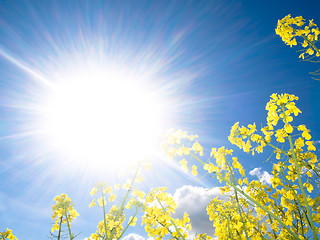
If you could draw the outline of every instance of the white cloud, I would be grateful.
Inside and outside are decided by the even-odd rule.
[[[140,235],[133,233],[131,233],[129,234],[122,239],[124,240],[145,240],[145,238]]]
[[[218,197],[221,199],[227,199],[219,193],[219,188],[217,187],[210,189],[206,189],[201,187],[197,187],[188,185],[186,185],[178,189],[177,189],[173,196],[174,199],[177,204],[177,208],[174,217],[178,217],[180,218],[183,216],[184,212],[188,213],[192,223],[192,230],[190,234],[194,236],[197,232],[198,234],[202,233],[206,233],[209,235],[213,236],[214,232],[213,223],[209,221],[209,216],[207,215],[206,208],[210,202],[213,198]]]
[[[262,174],[261,171],[261,167],[257,168],[255,168],[248,173],[252,176],[257,176],[262,183],[270,185],[272,184],[270,178],[271,180],[272,174],[271,176],[268,172],[264,171],[263,172]]]
[[[255,175],[259,176],[261,174],[260,170],[262,169],[260,168],[255,168],[248,173],[252,176],[257,176]]]
[[[140,235],[133,233],[131,233],[129,234],[123,238],[121,239],[124,240],[146,240],[144,239],[149,240],[154,240],[153,238],[149,237],[147,239]],[[84,238],[84,240],[88,240],[88,238]]]

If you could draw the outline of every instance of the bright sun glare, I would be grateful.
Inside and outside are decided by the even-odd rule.
[[[97,165],[118,166],[124,165],[136,160],[147,157],[154,149],[158,134],[162,123],[161,116],[163,116],[160,102],[155,93],[149,90],[138,81],[124,71],[113,71],[101,69],[87,70],[80,69],[58,74],[63,77],[54,86],[50,94],[46,96],[42,104],[42,114],[44,118],[41,128],[49,141],[57,150],[67,155],[76,161],[75,164],[88,163]]]

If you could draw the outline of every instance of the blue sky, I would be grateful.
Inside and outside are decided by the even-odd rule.
[[[97,223],[101,220],[100,212],[88,208],[91,198],[89,194],[92,187],[102,176],[113,185],[117,180],[113,169],[106,165],[104,170],[92,168],[76,167],[76,161],[70,162],[71,156],[52,148],[39,129],[38,107],[44,97],[50,94],[50,86],[69,80],[63,73],[71,69],[79,72],[94,64],[116,68],[121,72],[125,68],[144,79],[137,79],[129,83],[145,87],[150,95],[159,95],[158,102],[162,103],[165,123],[162,128],[178,128],[198,134],[208,153],[210,148],[222,146],[233,147],[227,140],[231,126],[238,121],[243,125],[256,122],[257,126],[265,123],[266,114],[265,105],[273,92],[294,94],[300,98],[296,105],[303,111],[295,123],[305,123],[310,129],[314,140],[320,140],[319,113],[320,102],[319,97],[320,81],[312,80],[309,73],[318,69],[318,65],[299,61],[299,47],[290,48],[284,44],[274,30],[278,20],[289,14],[311,20],[320,25],[318,10],[320,6],[319,1],[231,1],[227,0],[205,1],[4,1],[0,3],[0,140],[0,229],[9,228],[21,239],[42,239],[47,237],[51,228],[51,208],[54,196],[64,192],[70,195],[80,216],[74,223],[74,233],[82,232],[78,239],[83,239],[95,231]],[[181,206],[178,212],[196,200],[186,200],[187,194],[204,195],[206,199],[216,195],[202,190],[214,186],[210,179],[200,182],[156,156],[153,172],[147,173],[148,181],[141,187],[146,191],[153,186],[168,186],[168,191],[175,195]],[[237,151],[247,171],[261,167],[261,172],[270,171],[270,165],[262,162],[269,156],[252,158]],[[194,210],[193,218],[199,223],[203,220],[203,210]],[[132,231],[146,238],[141,228]],[[210,227],[207,223],[201,225]]]

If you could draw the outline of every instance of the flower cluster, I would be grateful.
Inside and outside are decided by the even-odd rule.
[[[272,94],[265,108],[268,112],[266,126],[261,128],[260,135],[254,123],[247,126],[239,126],[239,122],[232,126],[228,140],[247,153],[262,153],[265,147],[269,147],[274,150],[276,160],[273,164],[273,171],[268,183],[258,178],[250,181],[245,175],[245,170],[236,157],[232,157],[233,151],[224,147],[212,148],[209,160],[201,160],[200,156],[190,153],[192,149],[186,154],[202,165],[204,170],[210,174],[214,174],[219,182],[226,184],[220,187],[220,193],[228,200],[213,199],[206,209],[215,230],[215,235],[220,239],[309,239],[310,234],[315,240],[320,232],[320,197],[312,191],[320,186],[320,164],[314,152],[316,149],[310,135],[310,130],[304,125],[295,126],[292,119],[301,112],[295,104],[297,97],[289,94]],[[174,149],[177,153],[185,145],[181,145],[181,140],[189,136],[185,133],[179,140],[180,145],[176,143]],[[227,160],[230,155],[233,161]],[[204,240],[207,236],[202,235]],[[179,153],[173,156],[178,157]],[[210,158],[213,157],[215,161]]]
[[[129,179],[123,184],[116,183],[113,188],[107,183],[102,181],[95,185],[91,192],[91,196],[99,196],[97,200],[103,211],[103,220],[98,223],[97,231],[90,236],[87,240],[116,239],[120,239],[123,235],[129,226],[135,226],[138,219],[137,216],[138,212],[142,210],[144,206],[143,203],[146,194],[137,188],[133,188],[133,183],[140,183],[144,178],[140,175],[142,165],[147,170],[151,169],[150,163],[143,161],[137,165],[135,173],[132,179]],[[89,206],[90,207],[97,205],[95,199],[93,199]],[[126,210],[131,210],[133,213],[128,219]],[[109,203],[115,202],[116,200],[122,204],[114,204],[110,206]],[[119,191],[126,191],[124,199],[123,194]]]
[[[268,111],[267,122],[267,126],[261,128],[262,134],[256,134],[257,129],[255,124],[249,124],[248,127],[240,127],[238,122],[232,126],[229,137],[229,141],[233,144],[237,145],[241,149],[245,152],[249,152],[251,151],[254,156],[254,152],[261,153],[263,152],[263,148],[267,145],[269,145],[272,140],[272,136],[276,136],[276,141],[280,143],[284,143],[288,136],[292,133],[294,129],[291,123],[293,119],[292,115],[296,116],[301,112],[299,108],[297,108],[294,101],[299,99],[296,96],[288,94],[272,94],[269,101],[266,106],[266,110]],[[310,140],[311,136],[308,132],[309,130],[305,129],[303,132],[303,136],[308,137],[305,139]],[[277,155],[277,159],[280,159],[280,154],[284,152],[275,148],[275,152]],[[279,120],[282,120],[283,124],[282,128],[275,129],[279,124]],[[252,148],[252,143],[256,143],[258,145],[254,148]],[[297,129],[299,130],[301,127],[300,125]],[[312,144],[310,141],[308,144]]]
[[[160,239],[165,238],[166,235],[171,234],[172,238],[179,239],[185,239],[188,237],[188,233],[191,229],[190,219],[186,213],[184,215],[181,219],[174,218],[170,215],[174,213],[177,206],[173,199],[169,194],[165,192],[166,188],[157,188],[151,191],[147,196],[145,201],[144,210],[144,214],[142,222],[145,224],[145,230],[148,234],[150,238],[151,236],[156,239]]]
[[[172,159],[177,156],[181,157],[180,162],[179,162],[182,168],[187,173],[189,169],[188,164],[188,157],[193,156],[200,155],[198,156],[203,156],[203,148],[196,139],[198,138],[198,135],[188,135],[186,131],[171,129],[164,135],[164,140],[162,146],[163,149],[166,153],[170,159]],[[196,177],[198,173],[197,169],[199,168],[195,165],[191,165],[191,173]]]
[[[74,204],[72,203],[70,198],[66,194],[62,194],[60,195],[55,197],[54,200],[56,204],[52,206],[53,211],[52,220],[55,222],[52,228],[52,232],[53,232],[60,229],[60,224],[68,223],[68,228],[70,228],[71,223],[79,214],[74,208]]]
[[[90,239],[95,240],[97,240],[104,239],[100,236],[106,236],[107,239],[119,239],[122,233],[123,228],[123,224],[125,220],[125,215],[120,210],[117,206],[113,205],[110,210],[105,216],[104,220],[103,220],[98,223],[97,232],[92,234],[90,238]],[[113,238],[111,238],[112,233],[113,234]]]
[[[106,183],[102,181],[95,185],[95,186],[90,193],[91,196],[93,196],[97,194],[98,192],[101,193],[101,197],[97,199],[97,201],[101,207],[105,206],[107,203],[103,194],[109,194],[109,199],[108,197],[109,202],[113,202],[117,197],[114,193],[112,187],[110,186]],[[93,199],[91,203],[89,205],[90,208],[96,205],[95,199]]]
[[[3,240],[7,240],[5,239],[12,240],[18,240],[18,238],[13,235],[12,230],[11,230],[7,228],[6,231],[0,232],[0,239]]]
[[[313,21],[314,20],[309,20],[309,24],[305,24],[305,20],[300,16],[298,17],[292,18],[290,14],[278,21],[277,27],[275,30],[276,34],[278,34],[286,44],[291,46],[293,45],[297,45],[297,37],[300,37],[304,40],[301,43],[302,47],[307,49],[300,54],[299,58],[305,59],[305,54],[307,54],[310,56],[315,54],[316,57],[320,57],[320,51],[315,44],[318,40],[318,36],[320,32],[317,26]]]
[[[247,213],[243,210],[239,211],[239,208],[236,201],[231,198],[226,201],[216,198],[215,197],[207,207],[207,212],[209,216],[211,221],[214,221],[213,227],[215,227],[215,231],[219,238],[220,239],[242,239],[240,233],[246,232],[248,239],[263,239],[267,232],[267,228],[266,223],[259,224],[259,219],[253,215],[253,209],[248,209]],[[247,204],[247,203],[240,198],[241,209],[245,209]],[[243,235],[244,239],[246,237]]]

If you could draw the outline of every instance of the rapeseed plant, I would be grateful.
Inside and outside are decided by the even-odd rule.
[[[314,152],[316,149],[310,135],[310,131],[305,125],[293,126],[293,117],[298,115],[302,111],[294,104],[298,97],[288,94],[274,94],[270,95],[270,101],[266,104],[267,116],[267,125],[261,128],[261,133],[257,133],[257,129],[255,123],[240,127],[238,122],[232,126],[228,140],[248,154],[262,153],[265,147],[271,147],[276,155],[276,161],[272,163],[273,167],[271,182],[272,188],[258,180],[249,181],[245,174],[245,170],[237,158],[232,156],[234,150],[223,147],[212,148],[209,160],[201,160],[202,148],[198,141],[194,141],[186,132],[170,130],[165,137],[164,148],[171,159],[184,157],[180,163],[182,168],[186,169],[187,163],[198,162],[208,174],[214,174],[218,181],[226,185],[220,188],[220,193],[228,197],[228,201],[223,201],[217,198],[213,199],[207,207],[207,212],[215,230],[215,235],[220,239],[319,239],[320,229],[320,208],[319,193],[313,193],[313,189],[319,189],[320,178],[320,164]],[[206,235],[201,235],[203,239],[211,239]],[[196,149],[185,147],[196,145]],[[232,161],[228,160],[230,155]]]
[[[164,136],[163,149],[171,160],[177,159],[183,170],[197,176],[200,166],[209,177],[214,177],[224,185],[219,188],[221,194],[225,196],[227,200],[213,199],[206,208],[210,220],[215,230],[215,237],[222,240],[227,239],[241,240],[284,239],[310,239],[319,240],[320,228],[320,197],[318,192],[320,184],[320,164],[315,153],[316,149],[309,129],[303,124],[297,126],[293,124],[294,117],[301,113],[295,102],[299,98],[289,94],[279,94],[273,93],[265,108],[267,112],[266,125],[258,129],[255,123],[240,127],[239,121],[232,126],[228,140],[245,152],[253,155],[263,153],[265,148],[271,148],[276,157],[272,164],[272,174],[270,186],[259,180],[251,180],[246,176],[244,168],[237,157],[233,156],[233,150],[224,147],[212,148],[209,159],[204,160],[204,147],[198,142],[199,135],[189,135],[186,131],[170,129]],[[186,212],[181,219],[173,217],[177,206],[172,196],[166,192],[166,188],[154,188],[147,194],[133,186],[145,179],[141,175],[141,165],[150,170],[150,164],[142,163],[136,167],[133,177],[123,184],[118,183],[113,187],[105,182],[100,182],[94,186],[90,194],[94,197],[89,205],[90,208],[96,206],[102,208],[103,218],[98,224],[96,232],[91,234],[88,240],[106,240],[121,239],[129,226],[135,227],[138,220],[138,214],[142,213],[142,223],[148,236],[157,240],[166,238],[183,240],[191,238],[192,223]],[[311,19],[308,25],[302,17],[293,18],[289,15],[278,21],[276,32],[288,46],[298,45],[298,38],[302,39],[301,45],[304,49],[299,57],[305,60],[314,57],[320,57],[320,51],[316,45],[320,32],[316,24]],[[69,197],[64,193],[54,198],[52,220],[54,221],[52,232],[58,231],[57,239],[61,239],[62,227],[66,223],[70,240],[76,238],[71,231],[71,223],[79,215]],[[17,240],[10,229],[0,233],[0,240]],[[206,233],[201,233],[194,236],[195,240],[214,239]],[[128,209],[133,210],[128,215]]]
[[[318,63],[320,62],[314,59],[313,61],[314,57],[320,57],[320,50],[317,46],[319,40],[319,36],[320,32],[318,27],[313,21],[313,19],[309,20],[309,24],[307,24],[306,20],[302,18],[302,16],[297,17],[293,18],[290,14],[278,21],[277,27],[275,30],[276,34],[280,36],[285,44],[290,45],[291,48],[294,45],[298,45],[299,38],[301,39],[300,44],[304,49],[300,51],[299,59],[300,57],[302,60]],[[320,69],[310,74],[316,75],[320,75]],[[319,80],[320,79],[314,78],[312,79]]]

